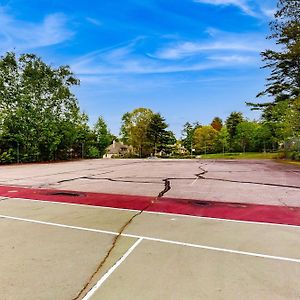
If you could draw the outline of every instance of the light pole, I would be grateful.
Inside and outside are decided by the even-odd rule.
[[[19,143],[17,140],[17,163],[19,163]]]

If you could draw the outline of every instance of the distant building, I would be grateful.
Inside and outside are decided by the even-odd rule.
[[[102,157],[104,158],[121,157],[123,157],[128,154],[132,152],[132,147],[130,146],[125,145],[121,142],[112,141],[114,142],[106,149],[106,154]]]

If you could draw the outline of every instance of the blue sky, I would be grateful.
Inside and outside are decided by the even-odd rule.
[[[81,86],[74,89],[81,107],[90,117],[90,124],[94,123],[99,115],[103,116],[112,132],[118,134],[122,115],[126,112],[138,107],[148,107],[164,116],[171,129],[179,138],[183,123],[187,121],[198,121],[203,124],[210,123],[215,115],[225,119],[231,111],[241,111],[249,118],[258,118],[258,114],[250,111],[245,105],[245,101],[255,99],[255,95],[264,88],[266,71],[259,69],[262,65],[259,53],[266,48],[273,47],[272,42],[265,39],[269,31],[268,24],[272,18],[276,4],[276,0],[103,0],[95,1],[59,0],[0,0],[0,55],[12,50],[18,53],[30,52],[35,53],[54,66],[68,64],[81,81]]]

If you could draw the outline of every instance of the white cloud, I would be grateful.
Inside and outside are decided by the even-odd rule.
[[[252,9],[247,0],[194,0],[194,2],[206,4],[215,5],[219,5],[226,6],[230,5],[235,6],[242,10],[245,13],[249,15],[255,15],[255,13]]]
[[[73,32],[67,29],[66,26],[67,19],[65,15],[59,13],[47,15],[41,23],[27,22],[15,19],[15,18],[7,13],[4,9],[0,7],[0,51],[8,51],[14,49],[18,51],[23,51],[29,49],[44,47],[61,43],[69,39],[73,36]]]
[[[178,60],[191,57],[194,57],[198,55],[205,55],[213,53],[220,53],[230,52],[231,55],[237,53],[239,54],[249,52],[254,54],[259,53],[269,45],[269,41],[266,41],[263,36],[254,34],[240,34],[224,32],[210,27],[206,32],[210,35],[207,39],[200,41],[177,41],[164,46],[159,49],[153,54],[151,56],[159,59],[172,60]]]
[[[225,63],[234,63],[243,64],[250,63],[258,60],[257,59],[257,58],[252,56],[234,55],[217,55],[213,56],[209,56],[208,59]]]
[[[217,6],[234,6],[238,8],[244,13],[247,15],[258,18],[262,19],[266,17],[271,18],[273,17],[276,10],[276,1],[272,0],[218,0],[194,0],[194,2],[199,3]]]
[[[164,48],[155,53],[154,57],[162,59],[180,59],[193,56],[209,51],[225,51],[223,50],[239,51],[260,52],[261,49],[256,45],[248,43],[243,43],[243,41],[237,41],[229,42],[231,41],[218,41],[205,43],[199,42],[182,42],[175,45]]]
[[[85,19],[90,23],[94,25],[99,27],[102,26],[102,22],[94,18],[88,17]]]
[[[270,18],[274,18],[275,12],[276,14],[276,9],[274,8],[268,8],[262,7],[261,9],[264,15]]]
[[[140,43],[142,39],[136,39],[125,44],[116,46],[109,49],[100,49],[99,51],[93,52],[79,58],[71,64],[72,69],[78,74],[85,75],[100,75],[102,76],[124,74],[156,74],[182,72],[197,71],[227,67],[237,67],[244,65],[256,64],[259,59],[259,52],[265,48],[259,46],[258,39],[254,40],[253,36],[244,37],[242,40],[240,35],[223,34],[224,41],[217,36],[212,41],[206,42],[179,42],[176,47],[172,44],[165,45],[161,49],[157,49],[153,54],[143,53],[139,47],[141,44],[145,45],[145,39]],[[229,41],[225,41],[228,37]]]

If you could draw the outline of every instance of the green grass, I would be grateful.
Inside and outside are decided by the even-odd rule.
[[[300,161],[295,161],[287,159],[278,159],[277,161],[281,163],[288,164],[289,164],[300,167]]]
[[[251,152],[247,153],[225,153],[211,154],[201,155],[201,158],[204,159],[274,159],[278,158],[278,153],[261,153]]]

